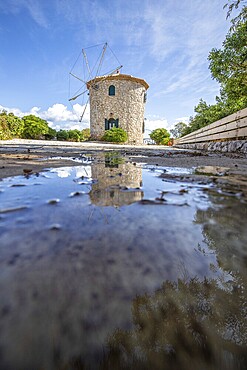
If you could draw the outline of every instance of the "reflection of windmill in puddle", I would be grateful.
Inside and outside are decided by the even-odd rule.
[[[129,205],[135,202],[140,201],[143,197],[143,192],[141,188],[142,184],[142,169],[135,166],[131,163],[127,163],[121,158],[117,156],[107,156],[106,154],[104,162],[92,163],[92,178],[97,179],[97,183],[92,184],[92,188],[89,194],[92,204],[99,206],[108,206],[119,207],[125,205]]]

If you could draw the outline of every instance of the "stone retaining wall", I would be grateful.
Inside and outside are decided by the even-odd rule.
[[[245,140],[229,140],[231,141],[226,141],[210,142],[204,143],[184,144],[178,144],[174,145],[174,147],[182,148],[184,149],[205,150],[213,152],[222,152],[243,153],[247,154],[247,141]]]

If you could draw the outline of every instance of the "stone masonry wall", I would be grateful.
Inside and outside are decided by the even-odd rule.
[[[89,88],[90,98],[90,124],[91,136],[95,139],[99,139],[105,134],[105,119],[115,118],[119,120],[119,127],[127,131],[129,139],[127,143],[134,144],[143,144],[143,133],[144,111],[144,95],[146,91],[145,87],[140,82],[115,78],[113,79],[101,80],[96,83],[98,88],[94,89],[91,85]],[[115,96],[109,96],[109,85],[115,85]]]
[[[186,149],[201,150],[205,150],[213,152],[238,153],[243,153],[247,154],[247,140],[230,140],[226,141],[206,142],[205,143],[183,144],[177,144],[173,146],[176,147]]]

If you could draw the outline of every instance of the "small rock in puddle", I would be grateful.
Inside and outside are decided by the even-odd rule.
[[[80,196],[85,194],[85,192],[81,191],[77,191],[70,193],[69,197],[73,197]]]
[[[14,184],[10,185],[10,187],[23,187],[27,185],[25,184]]]
[[[52,224],[49,228],[49,230],[60,230],[61,229],[61,225],[59,224]]]
[[[32,174],[32,169],[23,169],[23,171],[24,175],[28,175]]]
[[[47,201],[47,203],[52,205],[56,204],[60,202],[60,199],[56,198],[58,199],[51,199]]]

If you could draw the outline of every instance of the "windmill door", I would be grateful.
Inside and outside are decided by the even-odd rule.
[[[108,130],[114,127],[117,128],[119,127],[119,119],[110,118],[109,120],[105,119],[105,129]]]

